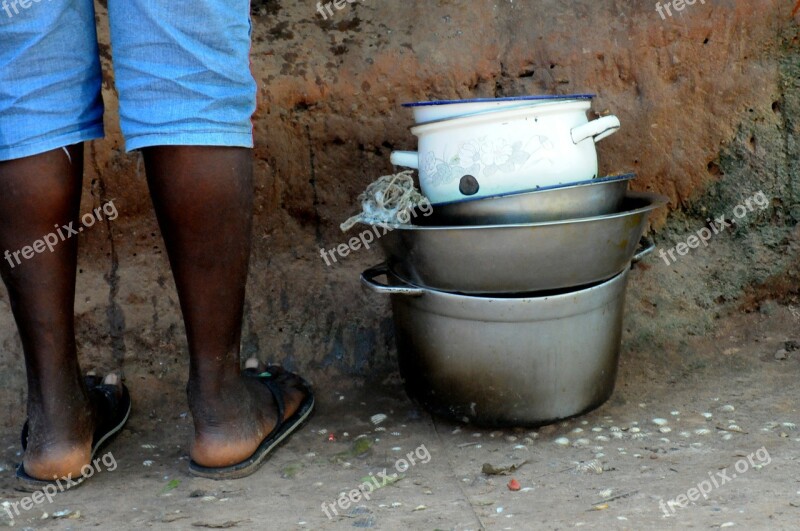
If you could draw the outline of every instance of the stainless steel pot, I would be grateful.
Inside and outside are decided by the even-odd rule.
[[[475,297],[446,293],[407,285],[389,273],[387,268],[379,266],[363,273],[362,282],[374,292],[391,294],[400,369],[409,395],[434,413],[457,420],[484,426],[537,426],[584,413],[604,403],[612,394],[616,379],[629,266],[606,282],[576,291],[556,293],[534,298],[497,297]],[[387,273],[392,285],[380,285],[375,278]]]
[[[572,219],[604,215],[619,212],[623,205],[629,182],[635,178],[635,174],[627,174],[566,185],[562,185],[518,193],[500,195],[488,198],[462,200],[450,203],[435,205],[431,216],[419,219],[426,225],[502,225],[531,223]]]
[[[418,169],[421,192],[435,205],[471,197],[477,198],[593,179],[598,176],[596,143],[619,130],[620,122],[616,116],[605,116],[589,122],[586,115],[592,104],[588,101],[561,101],[478,114],[415,126],[410,131],[419,138],[417,152],[392,152],[392,164]]]
[[[624,209],[617,214],[561,221],[513,225],[438,227],[395,225],[380,240],[393,273],[409,283],[443,291],[472,294],[528,293],[581,286],[608,279],[622,269],[633,257],[646,226],[650,212],[667,203],[666,197],[650,193],[630,193],[625,200]]]

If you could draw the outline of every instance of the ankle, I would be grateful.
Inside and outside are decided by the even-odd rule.
[[[241,374],[238,367],[218,367],[199,369],[193,367],[190,372],[187,388],[190,400],[194,398],[200,400],[213,400],[222,397],[224,393],[229,392],[241,384]]]

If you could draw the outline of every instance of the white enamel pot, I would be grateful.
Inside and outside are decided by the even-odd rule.
[[[451,100],[429,101],[402,104],[404,108],[411,108],[417,125],[443,120],[458,118],[481,113],[497,111],[556,102],[590,100],[595,96],[588,94],[576,94],[572,95],[542,95],[495,98],[486,98],[463,100]]]
[[[599,175],[595,143],[615,133],[620,127],[619,118],[610,115],[589,123],[586,114],[591,104],[587,101],[565,101],[479,114],[421,125],[411,128],[412,133],[419,138],[419,152],[393,152],[390,158],[394,165],[419,169],[421,191],[434,205],[470,198],[474,199],[593,179]]]

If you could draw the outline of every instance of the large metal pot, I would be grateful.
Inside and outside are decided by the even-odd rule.
[[[474,200],[468,199],[451,203],[436,205],[431,216],[420,218],[421,224],[430,226],[459,225],[502,225],[566,220],[603,215],[619,212],[622,207],[630,180],[635,179],[635,173],[617,176],[608,177],[567,185],[548,187],[522,193],[506,194]]]
[[[380,285],[375,279],[389,270],[380,266],[363,273],[362,282],[375,292],[391,294],[400,369],[409,395],[434,413],[457,420],[484,426],[535,426],[578,415],[598,407],[612,395],[616,378],[629,267],[608,281],[578,291],[557,293],[534,298],[489,298],[458,295],[410,286],[389,274],[392,285]]]
[[[591,105],[589,101],[567,101],[550,103],[485,113],[420,125],[412,128],[410,132],[419,137],[419,152],[394,152],[391,157],[393,164],[419,169],[421,192],[435,205],[469,197],[478,198],[592,179],[598,176],[596,142],[616,132],[620,126],[619,118],[608,116],[589,122],[586,114]]]
[[[403,107],[412,109],[416,123],[421,124],[437,121],[457,118],[482,113],[521,107],[561,101],[576,101],[593,99],[595,95],[585,94],[576,94],[574,95],[540,95],[497,98],[483,98],[463,100],[446,100],[417,102],[403,104]]]
[[[668,202],[666,197],[650,193],[631,193],[626,197],[623,210],[616,214],[560,221],[512,225],[437,227],[406,225],[393,226],[380,240],[392,272],[409,283],[438,290],[470,294],[526,293],[581,286],[608,279],[622,269],[633,257],[647,224],[649,213]]]

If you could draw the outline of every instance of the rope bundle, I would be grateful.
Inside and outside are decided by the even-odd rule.
[[[384,176],[372,183],[367,188],[357,199],[362,205],[362,212],[344,222],[341,226],[341,231],[346,232],[358,223],[373,224],[406,224],[410,222],[413,209],[428,201],[415,187],[412,169],[397,174]]]

